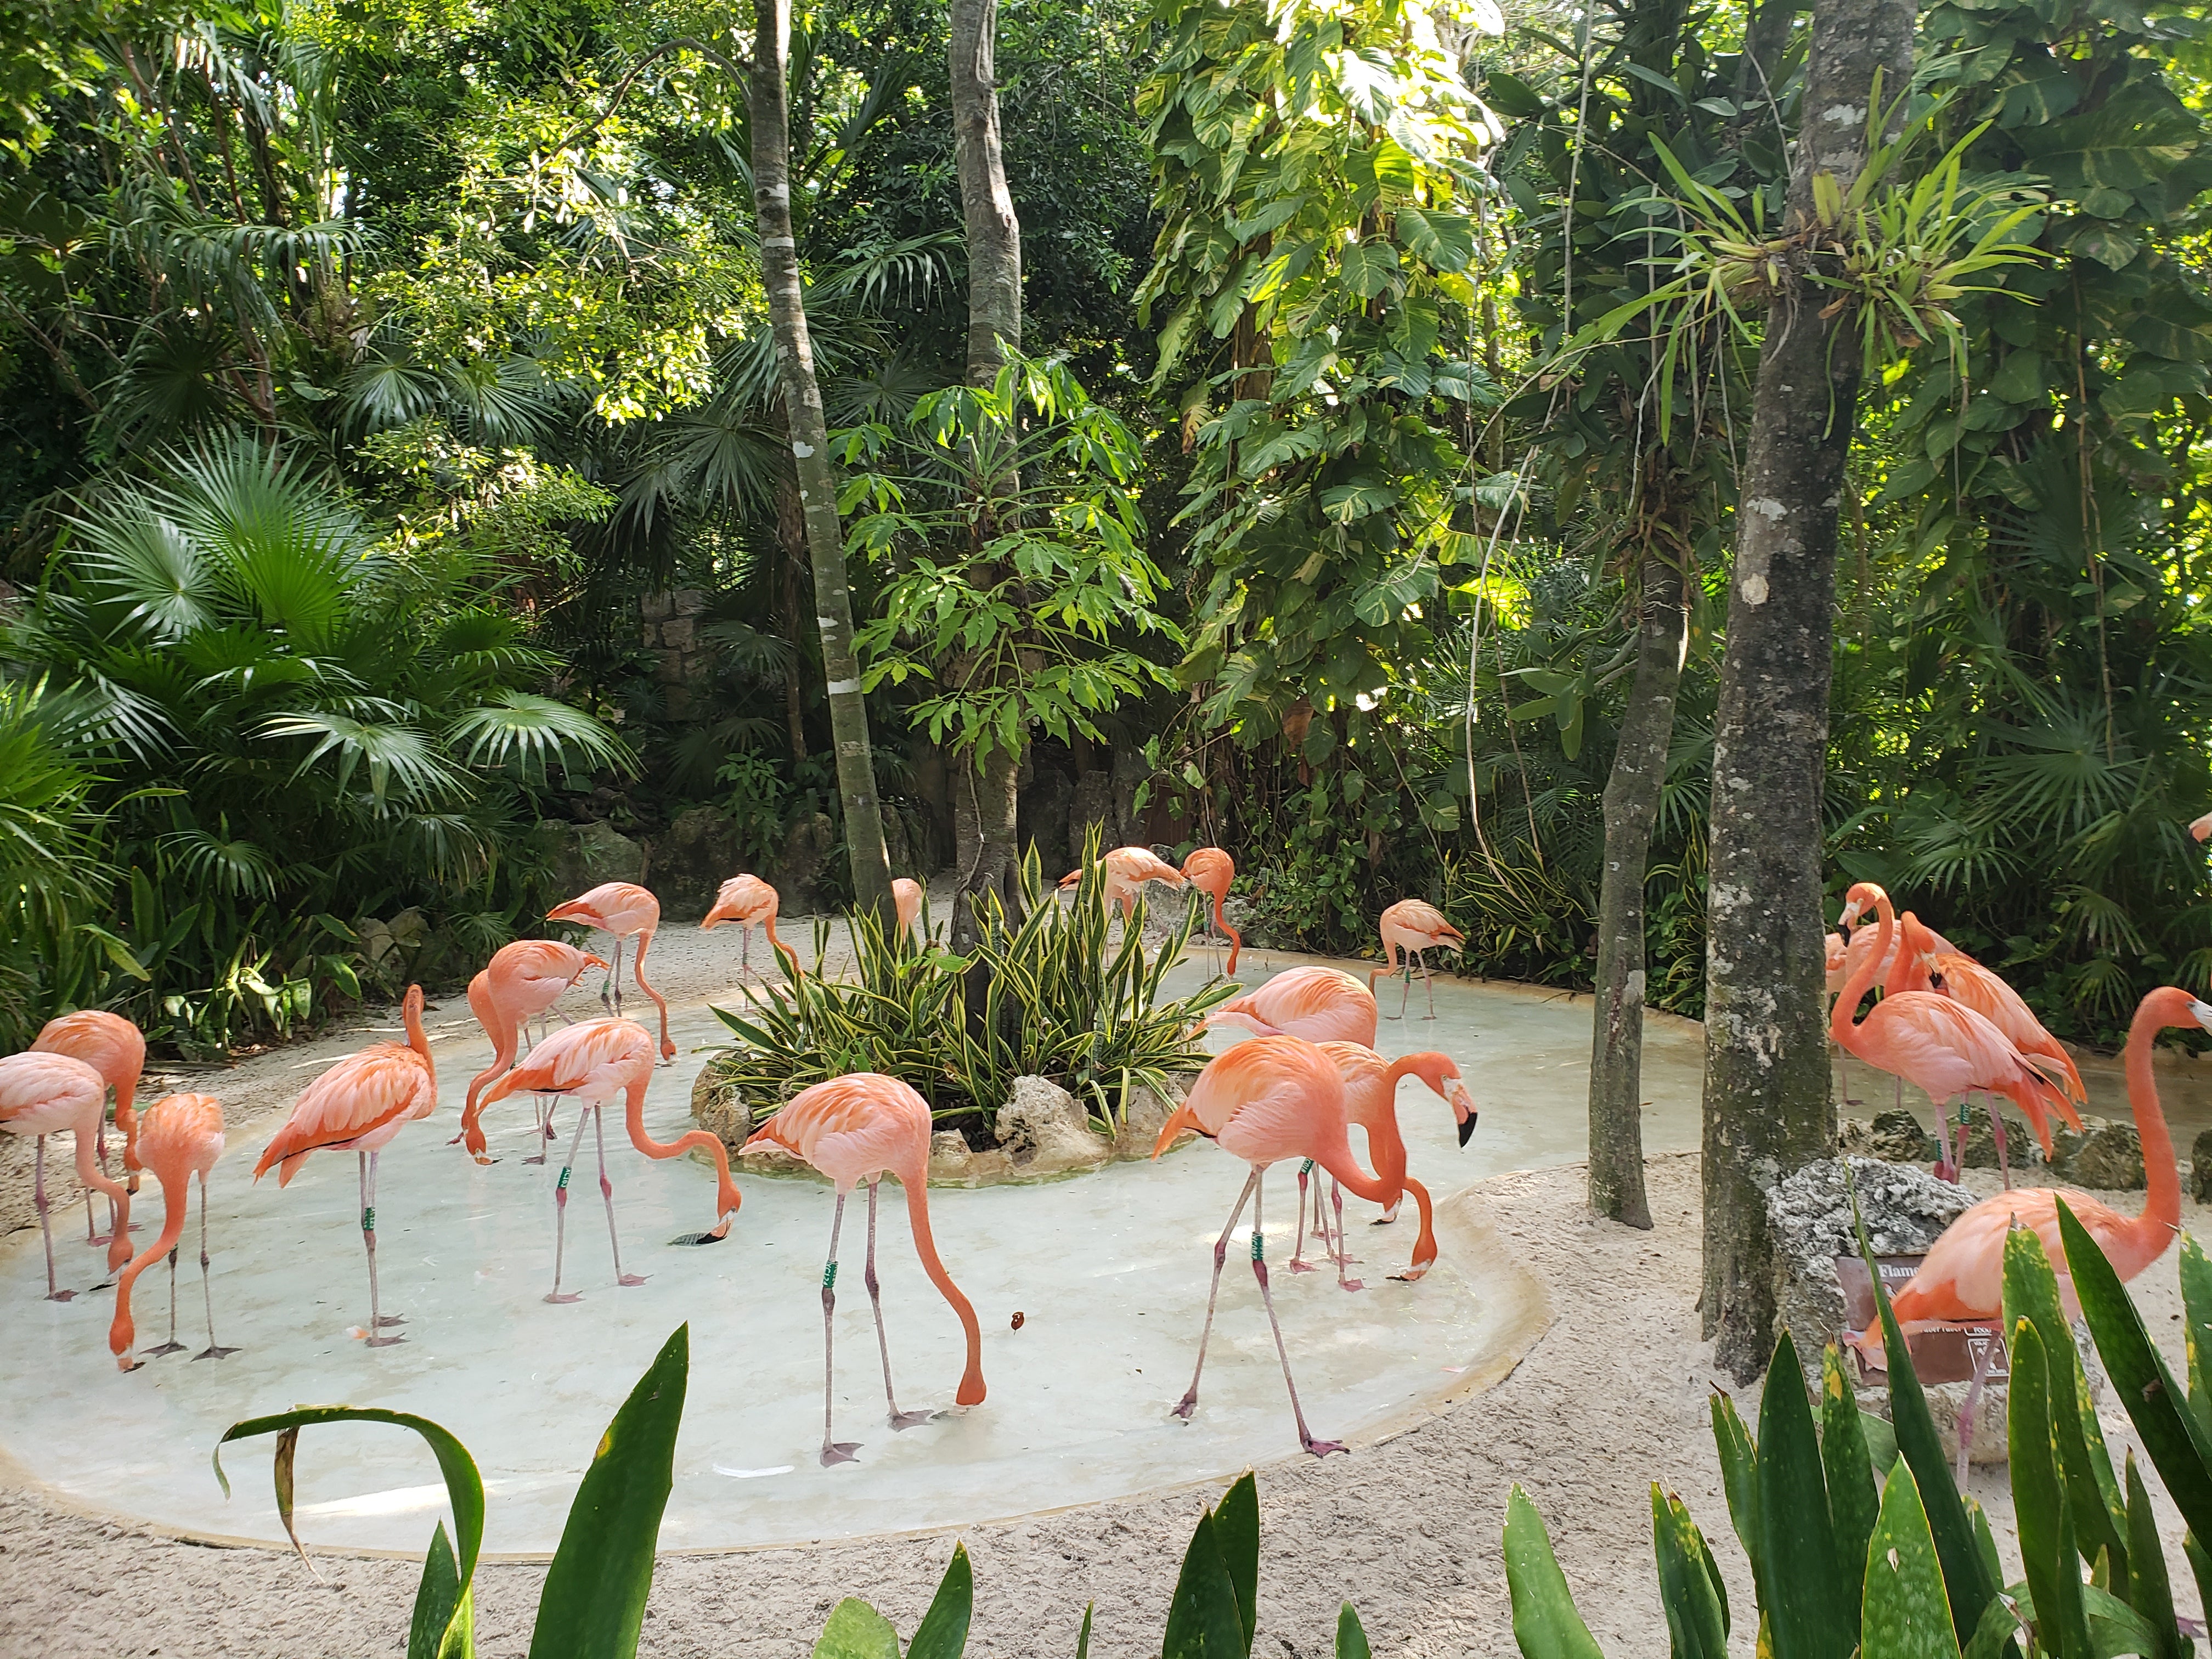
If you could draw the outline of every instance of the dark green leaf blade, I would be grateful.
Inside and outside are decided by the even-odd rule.
[[[1953,1659],[1960,1653],[1932,1534],[1908,1464],[1900,1456],[1883,1487],[1878,1518],[1869,1539],[1865,1561],[1861,1640],[1863,1659]]]
[[[1559,1565],[1541,1516],[1517,1483],[1510,1490],[1504,1545],[1516,1640],[1523,1659],[1602,1659],[1601,1651],[1579,1613]]]
[[[973,1567],[963,1543],[957,1543],[930,1607],[909,1644],[908,1659],[961,1659],[969,1630],[973,1603]]]
[[[1795,1345],[1785,1330],[1778,1340],[1761,1397],[1757,1481],[1759,1550],[1755,1569],[1761,1608],[1768,1622],[1776,1659],[1849,1659],[1850,1620],[1826,1494],[1819,1442]]]

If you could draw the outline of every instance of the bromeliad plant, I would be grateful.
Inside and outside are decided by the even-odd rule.
[[[1874,1275],[1890,1377],[1891,1423],[1861,1413],[1836,1347],[1823,1353],[1821,1407],[1817,1426],[1790,1335],[1779,1338],[1766,1379],[1755,1441],[1725,1395],[1715,1395],[1711,1413],[1731,1522],[1753,1570],[1759,1654],[1780,1659],[2106,1659],[2120,1653],[2183,1659],[2193,1650],[2179,1624],[2148,1492],[2131,1452],[2116,1474],[2050,1261],[2035,1232],[2016,1227],[2005,1240],[2002,1304],[2011,1355],[2007,1435],[2024,1580],[2008,1586],[1987,1517],[1958,1487],[1889,1300]],[[2113,1390],[2190,1528],[2185,1549],[2202,1595],[2212,1589],[2212,1265],[2188,1236],[2180,1241],[2190,1387],[2183,1390],[2154,1345],[2118,1275],[2062,1198],[2058,1221],[2074,1289]],[[1537,1510],[1516,1486],[1504,1539],[1517,1643],[1527,1659],[1595,1659],[1600,1651],[1576,1609]],[[1709,1547],[1681,1502],[1653,1484],[1655,1547],[1673,1655],[1723,1659],[1732,1620],[1726,1592]]]
[[[674,1331],[603,1434],[578,1492],[541,1593],[530,1659],[634,1659],[651,1586],[658,1534],[672,1482],[673,1455],[689,1381],[689,1324]],[[480,1556],[485,1509],[483,1480],[465,1446],[441,1425],[417,1415],[380,1409],[306,1407],[233,1425],[216,1449],[216,1472],[228,1495],[220,1445],[274,1432],[278,1435],[273,1479],[281,1519],[304,1561],[307,1554],[293,1523],[294,1465],[303,1427],[334,1422],[376,1422],[418,1432],[436,1456],[454,1518],[456,1539],[436,1523],[410,1619],[407,1659],[475,1659],[473,1577]],[[1255,1477],[1247,1471],[1214,1508],[1201,1513],[1183,1561],[1160,1647],[1162,1659],[1249,1659],[1255,1628],[1260,1516]],[[848,1596],[835,1607],[814,1647],[817,1659],[962,1659],[974,1607],[972,1565],[963,1545],[957,1545],[931,1605],[908,1644],[868,1602]],[[1334,1650],[1337,1659],[1370,1659],[1370,1648],[1355,1610],[1342,1604]],[[1076,1659],[1088,1657],[1093,1614],[1086,1608],[1077,1641]]]
[[[1218,982],[1182,1000],[1164,1000],[1161,987],[1197,927],[1197,911],[1188,910],[1149,960],[1143,949],[1143,907],[1116,943],[1102,879],[1088,874],[1068,906],[1048,899],[1033,848],[1018,872],[1022,920],[1017,924],[994,893],[975,905],[977,942],[965,956],[885,933],[872,916],[853,917],[856,978],[837,982],[814,973],[790,975],[776,993],[739,1010],[716,1010],[738,1040],[709,1065],[710,1085],[760,1121],[807,1085],[860,1071],[899,1077],[924,1097],[939,1122],[1004,1106],[1018,1076],[1045,1076],[1070,1091],[1108,1133],[1121,1123],[1130,1090],[1142,1086],[1164,1094],[1171,1074],[1199,1070],[1209,1056],[1194,1039],[1199,1021],[1239,988]],[[988,970],[981,1019],[968,1018],[963,999],[972,968]],[[1095,831],[1086,849],[1086,868],[1096,872],[1098,848]]]

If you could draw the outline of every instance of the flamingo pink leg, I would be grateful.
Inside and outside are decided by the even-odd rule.
[[[572,1304],[581,1299],[580,1292],[562,1293],[561,1288],[565,1240],[565,1214],[569,1186],[585,1122],[586,1113],[580,1109],[570,1149],[556,1182],[556,1274],[553,1290],[544,1298],[550,1304]]]
[[[1273,1332],[1303,1449],[1318,1458],[1348,1449],[1342,1442],[1316,1440],[1311,1434],[1304,1415],[1288,1363],[1286,1346],[1273,1304],[1264,1252],[1261,1200],[1262,1171],[1255,1170],[1252,1188],[1255,1219],[1250,1258]]]
[[[608,1175],[605,1160],[602,1106],[595,1103],[591,1109],[598,1151],[600,1188],[606,1210],[617,1285],[625,1287],[639,1285],[646,1282],[646,1276],[623,1273],[619,1257],[619,1240],[612,1201],[612,1183]]]
[[[925,1411],[902,1413],[896,1401],[888,1351],[887,1335],[881,1314],[880,1292],[875,1258],[878,1216],[878,1200],[880,1176],[868,1182],[868,1235],[864,1280],[872,1303],[881,1358],[890,1428],[897,1431],[928,1421],[933,1413]]]
[[[556,1109],[557,1097],[551,1096],[538,1096],[533,1102],[538,1130],[538,1151],[522,1160],[525,1164],[543,1165],[547,1160],[548,1145],[556,1139],[553,1120]]]
[[[173,1246],[168,1253],[169,1304],[169,1332],[167,1340],[161,1345],[141,1351],[147,1357],[160,1357],[182,1351],[184,1346],[176,1338],[177,1317],[177,1298],[176,1282],[178,1251]]]
[[[838,1241],[847,1194],[841,1189],[836,1196],[830,1252],[824,1268],[822,1292],[824,1327],[824,1437],[819,1461],[823,1468],[854,1461],[860,1443],[837,1443],[833,1440],[834,1375],[834,1313]]]
[[[45,1246],[49,1290],[46,1299],[62,1303],[73,1299],[76,1291],[57,1289],[50,1219],[50,1202],[46,1194],[44,1182],[44,1155],[46,1137],[41,1135],[36,1138],[34,1158],[34,1206],[39,1217]]]
[[[611,990],[611,1011],[615,1017],[621,1018],[623,1010],[623,992],[620,978],[623,939],[618,934],[615,939],[612,961],[606,987],[602,988],[602,1006],[609,1006],[608,989]]]
[[[405,1322],[403,1316],[380,1315],[377,1268],[374,1210],[379,1152],[372,1150],[363,1157],[362,1181],[363,1193],[362,1223],[371,1295],[371,1317],[366,1342],[371,1347],[395,1345],[406,1340],[402,1336],[383,1334],[387,1328]]]
[[[1191,1384],[1173,1413],[1187,1420],[1194,1412],[1215,1311],[1219,1285],[1225,1261],[1228,1242],[1248,1202],[1252,1201],[1261,1176],[1255,1169],[1248,1177],[1248,1181],[1213,1249],[1213,1269],[1204,1326]]]
[[[193,1357],[195,1360],[225,1358],[235,1352],[238,1349],[217,1346],[213,1322],[211,1290],[209,1275],[211,1258],[208,1249],[206,1178],[204,1173],[199,1181],[201,1238],[199,1257],[209,1336],[209,1347]]]
[[[1425,951],[1417,950],[1413,955],[1419,965],[1427,996],[1429,1012],[1425,1018],[1433,1021],[1437,1017],[1434,1005],[1432,975],[1426,962]],[[1407,988],[1409,994],[1410,986],[1409,982]]]
[[[1289,1270],[1295,1273],[1315,1271],[1313,1266],[1303,1259],[1303,1249],[1306,1230],[1306,1202],[1309,1183],[1315,1166],[1311,1158],[1302,1162],[1297,1176],[1298,1195],[1296,1240],[1293,1255],[1288,1264]],[[1322,1231],[1325,1255],[1327,1251],[1325,1228],[1321,1224],[1317,1194],[1315,1206],[1316,1225]]]
[[[1340,1288],[1348,1291],[1358,1291],[1364,1289],[1364,1281],[1346,1278],[1345,1267],[1351,1263],[1346,1242],[1342,1218],[1343,1203],[1340,1187],[1332,1179],[1331,1192],[1335,1219],[1336,1253]]]
[[[1996,1345],[1992,1342],[1984,1346],[1977,1359],[1970,1388],[1957,1419],[1959,1445],[1955,1473],[1956,1480],[1963,1487],[1968,1477],[1969,1452],[1974,1419],[1993,1359]]]

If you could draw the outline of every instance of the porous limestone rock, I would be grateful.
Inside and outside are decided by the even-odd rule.
[[[1847,1164],[1869,1242],[1876,1255],[1923,1253],[1950,1223],[1973,1203],[1973,1195],[1960,1186],[1937,1180],[1923,1166],[1854,1157],[1819,1160],[1795,1172],[1768,1196],[1769,1222],[1774,1232],[1782,1282],[1776,1286],[1777,1322],[1790,1328],[1801,1358],[1816,1379],[1820,1351],[1842,1332],[1845,1304],[1834,1267],[1836,1257],[1857,1254],[1850,1192],[1844,1182]]]
[[[2008,1109],[2002,1113],[2006,1138],[2006,1158],[2012,1170],[2040,1169],[2045,1162],[2039,1140],[2023,1116]],[[1964,1168],[1997,1169],[1999,1165],[1989,1113],[1978,1104],[1972,1112],[1962,1162]]]
[[[2191,1147],[2191,1174],[2190,1186],[2192,1197],[2201,1204],[2212,1200],[2212,1129],[2207,1129],[2197,1136]]]
[[[2090,1189],[2134,1190],[2145,1188],[2146,1180],[2140,1136],[2132,1124],[2093,1116],[2085,1116],[2083,1131],[2075,1132],[2063,1126],[2055,1128],[2052,1168],[2068,1183]]]
[[[691,922],[702,919],[710,907],[721,883],[741,870],[739,838],[734,823],[726,813],[714,806],[696,806],[678,815],[653,845],[652,889],[661,903],[664,921]]]
[[[1119,1161],[1149,1158],[1170,1116],[1188,1091],[1188,1079],[1171,1076],[1168,1081],[1169,1095],[1164,1098],[1146,1084],[1133,1084],[1124,1096],[1121,1117],[1113,1141],[1113,1157]],[[1191,1136],[1178,1137],[1177,1146],[1185,1144]]]
[[[1084,1110],[1069,1091],[1043,1077],[1024,1076],[1015,1079],[1008,1103],[996,1113],[992,1128],[1018,1175],[1033,1176],[1093,1167],[1106,1161],[1113,1154],[1113,1144],[1090,1128]]]
[[[1838,1138],[1841,1153],[1900,1163],[1933,1162],[1937,1152],[1936,1139],[1911,1111],[1894,1109],[1877,1113],[1870,1122],[1855,1119],[1845,1122]]]

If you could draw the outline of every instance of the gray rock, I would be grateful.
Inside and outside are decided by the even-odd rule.
[[[699,806],[679,814],[654,843],[652,869],[653,891],[661,902],[664,921],[694,921],[704,916],[722,882],[742,872],[736,826],[726,813],[713,806]]]
[[[1133,1085],[1125,1095],[1121,1121],[1117,1127],[1113,1143],[1113,1155],[1117,1161],[1149,1158],[1170,1116],[1188,1091],[1188,1079],[1170,1076],[1167,1099],[1143,1084]],[[1181,1146],[1188,1136],[1177,1139]]]
[[[1870,1123],[1858,1119],[1846,1121],[1838,1136],[1840,1152],[1899,1163],[1933,1162],[1937,1154],[1937,1141],[1911,1111],[1893,1109],[1877,1113]]]
[[[542,820],[528,836],[531,850],[552,872],[554,888],[561,899],[576,896],[595,886],[609,881],[638,881],[644,867],[643,848],[604,822],[577,824],[558,820]]]
[[[2052,1168],[2063,1180],[2082,1188],[2103,1190],[2136,1190],[2145,1188],[2146,1178],[2140,1138],[2133,1125],[2094,1116],[2084,1117],[2084,1130],[2077,1133],[2061,1126],[2055,1130]]]
[[[2190,1185],[2192,1196],[2200,1203],[2208,1201],[2208,1195],[2212,1195],[2212,1129],[2207,1129],[2197,1136],[2191,1148],[2192,1168]]]
[[[2045,1164],[2040,1146],[2024,1117],[2008,1109],[2002,1114],[2006,1137],[2006,1158],[2013,1170],[2036,1169]],[[1995,1169],[1999,1167],[1995,1139],[1988,1111],[1977,1107],[1970,1120],[1963,1161],[1965,1168]]]
[[[1018,1173],[1034,1176],[1091,1167],[1107,1162],[1115,1149],[1110,1142],[1091,1129],[1083,1109],[1067,1091],[1043,1077],[1024,1076],[1015,1079],[1008,1103],[994,1115],[994,1133]]]
[[[1796,1171],[1768,1195],[1769,1222],[1775,1237],[1782,1281],[1776,1285],[1777,1321],[1792,1332],[1801,1360],[1816,1381],[1820,1350],[1841,1335],[1845,1306],[1834,1267],[1835,1258],[1857,1253],[1850,1194],[1844,1184],[1846,1162],[1857,1194],[1859,1211],[1875,1255],[1923,1253],[1975,1200],[1965,1188],[1937,1180],[1923,1167],[1855,1157],[1820,1160]]]
[[[927,1173],[931,1182],[964,1183],[972,1178],[975,1155],[963,1135],[956,1131],[940,1131],[932,1134]]]

